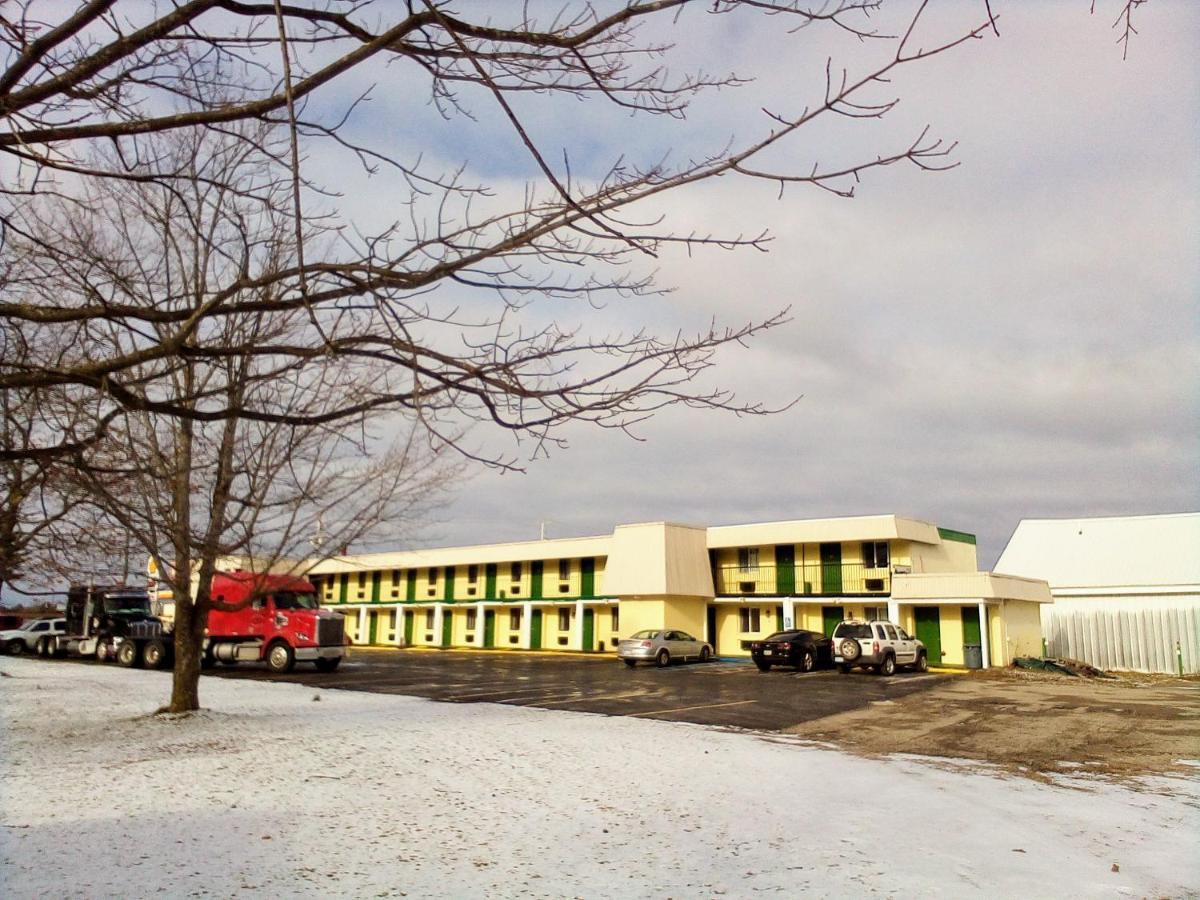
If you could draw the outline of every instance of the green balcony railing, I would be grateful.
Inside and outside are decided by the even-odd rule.
[[[891,574],[888,568],[867,567],[859,563],[813,563],[800,565],[721,566],[716,569],[714,575],[716,593],[720,596],[737,596],[758,595],[781,596],[832,595],[888,595],[891,589]]]

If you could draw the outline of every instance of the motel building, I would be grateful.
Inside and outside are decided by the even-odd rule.
[[[348,635],[356,645],[408,647],[538,650],[615,653],[619,639],[644,629],[672,627],[709,641],[720,657],[747,657],[749,642],[791,626],[829,634],[843,618],[888,618],[925,642],[933,665],[1006,665],[1016,656],[1042,654],[1041,605],[1052,601],[1045,581],[977,571],[975,536],[895,514],[709,527],[658,522],[616,526],[611,535],[334,557],[315,565],[309,573],[325,605],[346,615]]]

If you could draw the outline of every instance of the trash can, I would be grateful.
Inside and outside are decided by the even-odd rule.
[[[983,663],[982,645],[964,645],[963,649],[965,666],[969,669],[983,669]]]

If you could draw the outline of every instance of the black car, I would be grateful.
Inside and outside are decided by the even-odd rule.
[[[810,672],[819,665],[832,665],[832,639],[820,633],[797,629],[792,629],[775,633],[760,641],[751,642],[750,647],[753,660],[760,671],[767,672],[774,665],[791,666],[802,672]]]

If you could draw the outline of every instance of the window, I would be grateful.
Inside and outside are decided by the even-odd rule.
[[[560,581],[568,581],[570,577],[570,560],[566,559],[560,559],[558,562],[558,577]]]
[[[436,568],[430,568],[428,571],[427,583],[431,586],[436,586],[438,579],[438,572]]]
[[[558,610],[558,631],[569,631],[571,626],[572,610],[564,608]]]
[[[868,606],[864,608],[864,617],[868,620],[887,620],[889,617],[887,607]]]
[[[761,628],[760,608],[743,608],[739,610],[740,616],[740,631],[744,633],[760,632]]]
[[[471,585],[477,583],[478,579],[479,569],[478,565],[468,565],[468,581]]]
[[[759,552],[757,548],[738,548],[738,568],[743,571],[747,571],[758,568],[759,562]]]
[[[401,574],[399,570],[392,570],[391,575],[391,596],[395,598],[399,597],[399,587],[401,579]]]
[[[889,564],[889,550],[887,541],[862,542],[862,555],[864,567],[869,568],[887,568]]]
[[[48,621],[41,621],[36,623],[35,623],[31,631],[36,632],[40,632],[49,630],[50,624]]]
[[[522,615],[522,610],[518,609],[513,609],[509,611],[509,627],[510,631],[519,631],[521,627]]]
[[[468,609],[466,612],[466,626],[467,630],[475,630],[477,626],[477,609]]]
[[[365,596],[365,589],[367,577],[366,572],[360,572],[358,576],[357,587],[357,598],[362,600]]]
[[[435,626],[435,612],[432,608],[425,611],[425,626],[426,630],[432,630]]]
[[[515,562],[510,565],[510,581],[517,582],[521,581],[523,573],[523,567],[521,562]]]
[[[611,629],[615,634],[619,629],[619,609],[615,606],[611,608]]]
[[[894,640],[898,639],[898,635],[894,626],[890,624],[885,624],[884,629],[887,635],[888,639]]]

